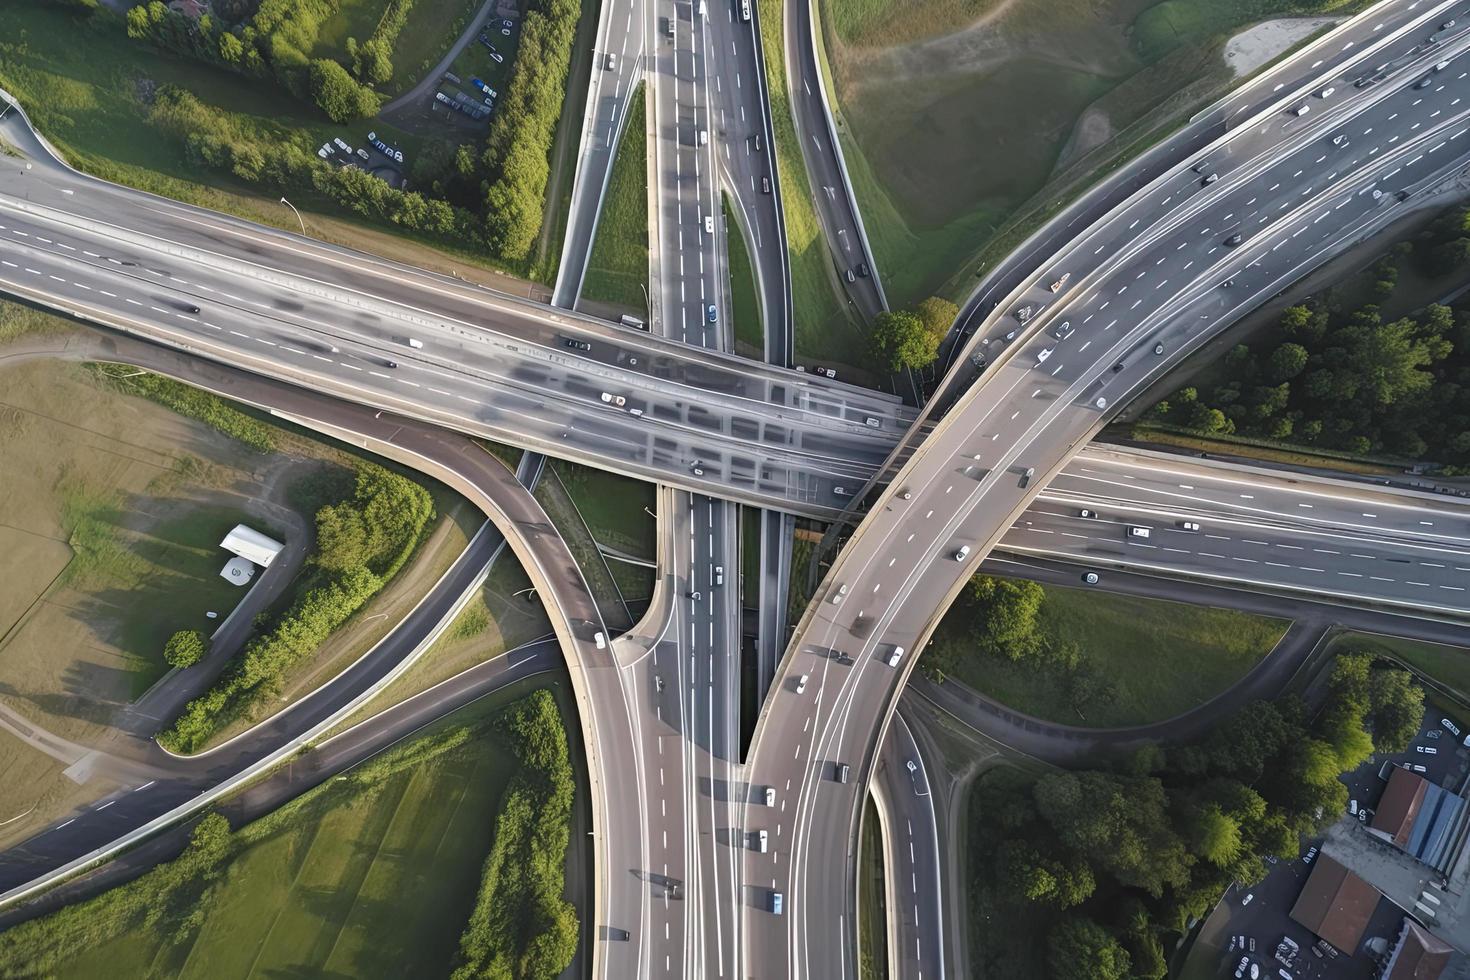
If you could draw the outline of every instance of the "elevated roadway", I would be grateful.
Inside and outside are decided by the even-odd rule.
[[[786,862],[749,858],[745,868],[753,913],[746,935],[752,969],[801,977],[849,975],[853,968],[819,951],[853,948],[851,855],[859,803],[897,691],[944,608],[1033,496],[1133,393],[1266,297],[1386,223],[1405,199],[1458,173],[1470,156],[1459,55],[1467,44],[1463,31],[1427,41],[1434,24],[1410,25],[1398,40],[1404,50],[1374,53],[1366,66],[1344,65],[1240,124],[1198,157],[1155,179],[1046,264],[1044,276],[1013,291],[977,333],[992,345],[984,382],[969,388],[904,466],[845,548],[798,628],[761,716],[748,770],[753,782],[776,785],[787,795],[790,848]],[[1369,88],[1352,86],[1360,72],[1372,73],[1386,57],[1396,70]],[[1024,325],[1011,317],[1025,305],[1032,307]],[[783,895],[784,915],[771,911],[775,894]],[[1289,112],[1311,99],[1309,114]]]

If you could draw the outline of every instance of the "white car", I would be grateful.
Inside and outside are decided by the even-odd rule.
[[[763,798],[765,806],[770,807],[775,806],[776,795],[774,787],[768,787],[764,788]]]
[[[1234,972],[1235,978],[1244,978],[1249,964],[1249,956],[1243,956]]]
[[[1254,897],[1253,893],[1248,893],[1241,902],[1242,906],[1246,906],[1250,904]]]
[[[1083,575],[1082,579],[1085,584],[1092,585],[1097,585],[1100,579],[1098,573],[1094,572],[1088,572]]]
[[[966,560],[971,551],[970,546],[964,545],[953,553],[953,559],[958,562],[962,562]]]
[[[600,397],[604,403],[611,404],[618,407],[623,407],[626,403],[626,398],[620,395],[616,395],[606,392],[602,392]]]
[[[1037,361],[1038,365],[1044,363],[1050,356],[1055,348],[1048,347],[1041,350],[1037,356]]]
[[[796,693],[800,694],[804,693],[809,679],[809,675],[803,674],[799,676],[796,688]]]
[[[911,774],[916,773],[918,768],[916,763],[912,760],[907,760],[906,765],[907,771]]]
[[[1423,745],[1414,747],[1418,753],[1430,755],[1437,755],[1437,748],[1428,746],[1421,746]]]
[[[896,667],[900,661],[904,653],[904,648],[896,645],[885,659],[888,666],[892,667]]]
[[[1314,845],[1308,851],[1303,858],[1304,863],[1310,865],[1317,855],[1319,851],[1318,847]]]

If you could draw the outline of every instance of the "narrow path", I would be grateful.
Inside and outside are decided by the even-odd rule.
[[[384,117],[411,106],[419,99],[427,95],[438,83],[443,74],[447,71],[455,59],[476,36],[480,27],[493,8],[496,0],[486,0],[471,19],[465,29],[436,66],[408,91],[387,103],[380,109],[379,116]]]

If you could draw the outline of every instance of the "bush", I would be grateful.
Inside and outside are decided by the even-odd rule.
[[[274,452],[277,447],[277,430],[270,425],[236,408],[214,394],[160,375],[141,373],[126,365],[106,364],[92,364],[91,368],[101,380],[122,391],[148,398],[178,413],[200,421],[262,453]]]
[[[510,738],[521,768],[507,790],[497,819],[492,850],[486,860],[476,903],[460,940],[458,962],[451,979],[552,980],[566,970],[577,950],[578,922],[575,908],[563,899],[564,872],[575,783],[567,748],[565,730],[553,696],[541,689],[511,706],[500,717],[496,726]]]
[[[165,644],[163,659],[173,668],[187,668],[199,662],[204,656],[207,650],[207,640],[199,630],[181,630],[174,633]]]
[[[332,120],[339,123],[375,115],[380,104],[377,95],[367,88],[355,82],[344,67],[335,61],[328,59],[317,59],[310,64],[310,91],[315,104]]]

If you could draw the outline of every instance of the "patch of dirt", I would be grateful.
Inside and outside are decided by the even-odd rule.
[[[1224,47],[1224,60],[1236,78],[1249,74],[1296,44],[1323,29],[1346,19],[1321,17],[1317,18],[1285,18],[1259,23],[1231,37]]]
[[[1079,118],[1069,139],[1062,151],[1057,162],[1056,169],[1061,170],[1074,159],[1106,143],[1113,138],[1116,133],[1109,114],[1105,111],[1095,106],[1090,108]]]

